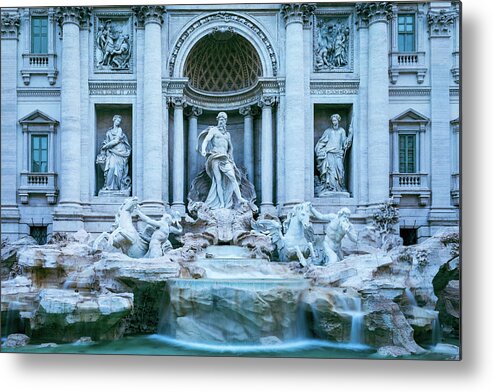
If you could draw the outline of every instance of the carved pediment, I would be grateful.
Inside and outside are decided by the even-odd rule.
[[[25,116],[19,120],[19,123],[23,125],[35,124],[36,125],[57,125],[59,122],[48,115],[39,110],[36,110],[31,113]]]
[[[398,123],[403,124],[403,123],[410,124],[425,124],[429,123],[430,119],[422,114],[418,112],[413,109],[408,109],[408,110],[391,119],[390,122],[394,124]]]

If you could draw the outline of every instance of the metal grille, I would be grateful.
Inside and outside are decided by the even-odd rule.
[[[39,245],[43,245],[46,244],[47,240],[47,226],[30,226],[30,236],[34,238]]]

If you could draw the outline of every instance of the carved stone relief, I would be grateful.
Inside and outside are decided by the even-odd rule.
[[[105,15],[101,14],[96,16],[95,40],[94,45],[95,50],[94,55],[94,66],[96,72],[131,72],[132,68],[133,36],[132,32],[131,15]]]
[[[352,44],[351,40],[353,39],[350,21],[348,16],[338,17],[340,16],[317,16],[314,32],[314,70],[317,72],[350,72],[351,68]]]

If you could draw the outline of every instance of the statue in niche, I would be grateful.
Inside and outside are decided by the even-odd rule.
[[[127,137],[120,126],[122,118],[119,114],[113,117],[113,127],[107,130],[105,139],[101,147],[100,152],[97,157],[96,162],[102,169],[104,174],[104,185],[101,191],[118,192],[122,192],[128,195],[130,191],[131,180],[128,174],[128,159],[131,153],[131,148],[129,143]]]
[[[233,154],[233,148],[230,135],[226,128],[227,116],[226,112],[220,112],[217,116],[218,126],[211,126],[204,130],[199,136],[200,154],[206,158],[205,170],[210,179],[211,184],[206,198],[204,203],[211,209],[217,209],[224,208],[231,209],[240,205],[248,202],[242,195],[240,188],[241,178],[241,174],[234,161]]]
[[[123,29],[117,30],[114,24],[111,20],[107,20],[98,29],[96,36],[96,65],[97,69],[103,70],[107,69],[112,70],[128,70],[130,61],[131,51],[130,36],[123,33]],[[121,26],[120,27],[125,28],[125,26]]]
[[[328,196],[332,192],[347,192],[345,185],[344,161],[346,153],[352,143],[353,133],[351,123],[347,136],[345,129],[339,126],[341,118],[339,114],[333,114],[330,118],[333,125],[326,129],[322,136],[316,144],[315,149],[315,153],[317,165],[317,169],[319,173],[319,182],[316,186],[315,192],[317,196]]]
[[[350,211],[349,209],[345,207],[340,209],[337,214],[330,213],[328,214],[323,214],[318,211],[310,204],[310,210],[312,215],[319,220],[327,224],[325,227],[325,235],[323,243],[323,257],[322,264],[329,265],[342,260],[343,256],[341,246],[343,238],[347,235],[350,240],[356,243],[357,241],[357,234],[353,226],[349,221]]]
[[[315,71],[326,71],[346,67],[349,63],[349,39],[350,29],[347,24],[337,20],[326,20],[320,19],[317,24],[316,35],[317,33],[316,46],[314,49],[315,59]]]

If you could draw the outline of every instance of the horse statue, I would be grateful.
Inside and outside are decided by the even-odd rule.
[[[125,254],[133,258],[141,258],[145,256],[148,250],[150,236],[145,233],[139,233],[133,224],[132,218],[138,207],[138,197],[133,197],[125,200],[123,204],[120,207],[115,217],[115,221],[113,225],[114,229],[110,233],[104,232],[94,241],[93,248],[95,250],[100,249],[102,240],[106,240],[108,247],[113,247],[119,249]]]
[[[265,219],[252,222],[252,228],[257,233],[269,235],[278,251],[280,261],[285,262],[298,260],[302,266],[306,266],[311,262],[311,258],[316,256],[313,245],[314,239],[314,233],[310,222],[311,210],[311,203],[306,202],[297,205],[288,213],[288,217],[282,225],[278,221]]]

